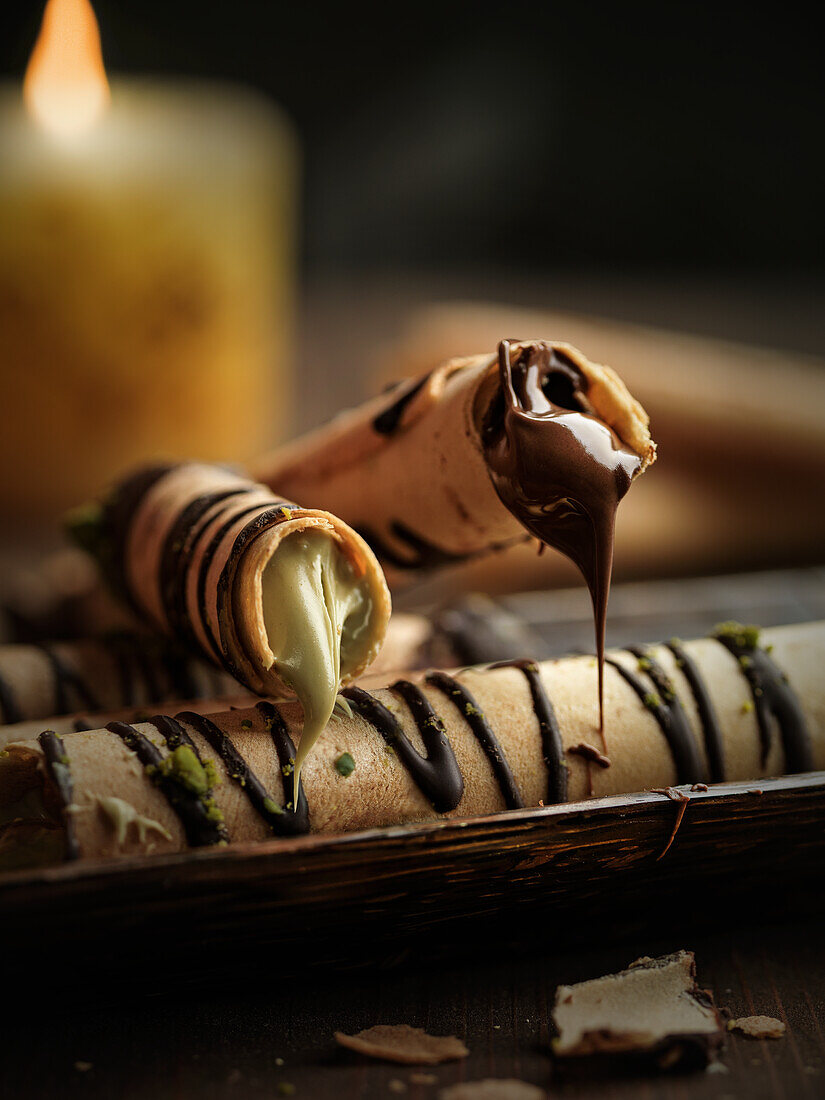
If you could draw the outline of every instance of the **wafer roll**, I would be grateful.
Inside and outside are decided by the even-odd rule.
[[[0,819],[6,822],[0,845],[4,865],[153,851],[170,852],[219,842],[250,841],[302,831],[333,832],[488,813],[679,784],[756,778],[825,767],[825,622],[770,629],[762,634],[731,625],[716,638],[657,646],[643,652],[610,651],[605,686],[606,743],[599,738],[595,660],[588,656],[467,669],[454,674],[430,673],[369,692],[355,686],[344,693],[352,713],[335,713],[306,763],[296,800],[293,762],[300,726],[297,707],[267,703],[204,718],[191,714],[58,737],[52,734],[9,747],[0,763]]]
[[[340,682],[348,683],[370,663],[380,648],[389,619],[390,598],[379,564],[361,536],[328,512],[300,508],[230,470],[193,463],[142,469],[118,485],[102,509],[75,522],[75,530],[91,545],[116,587],[154,628],[181,641],[196,653],[222,666],[250,691],[267,696],[298,695],[307,723],[314,729],[322,728],[329,717]]]
[[[413,571],[456,562],[529,538],[525,528],[501,500],[492,481],[483,436],[503,397],[497,354],[452,359],[418,380],[401,382],[392,391],[336,418],[327,426],[252,463],[253,475],[268,485],[320,507],[329,508],[363,533],[378,555],[391,582],[404,580]],[[650,464],[655,455],[646,413],[611,369],[591,363],[581,353],[566,344],[521,340],[512,351],[552,348],[582,373],[585,410],[609,427],[641,460],[640,470]]]
[[[161,639],[131,634],[117,634],[95,639],[27,645],[0,646],[0,726],[70,714],[84,709],[92,713],[126,708],[160,704],[177,699],[199,699],[239,693],[238,685],[232,678]]]

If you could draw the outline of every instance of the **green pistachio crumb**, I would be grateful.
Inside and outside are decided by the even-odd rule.
[[[728,638],[741,648],[755,649],[758,645],[761,628],[755,625],[744,625],[734,621],[719,623],[714,629],[713,634],[719,638]]]
[[[644,656],[638,658],[637,665],[638,669],[642,671],[648,671],[652,667],[651,662],[649,658]]]
[[[661,706],[661,701],[657,693],[646,693],[643,698],[643,702],[646,707],[651,710],[654,710]]]
[[[753,663],[751,658],[746,656],[739,656],[739,662],[740,666],[744,669],[751,667]]]
[[[211,785],[209,772],[205,765],[201,763],[193,749],[187,745],[180,745],[157,765],[157,770],[160,775],[170,778],[192,793],[199,796],[205,795]],[[211,770],[214,777],[214,765]]]
[[[353,758],[350,753],[344,751],[335,761],[335,768],[342,777],[347,778],[354,772],[356,766]]]
[[[244,729],[252,729],[252,721],[248,719],[241,720],[241,727]]]
[[[764,649],[765,653],[770,655],[774,650],[774,644],[770,643],[766,645],[765,644]]]
[[[751,713],[754,709],[754,705],[751,700],[747,700],[741,704],[741,713],[746,714]]]
[[[272,798],[266,797],[263,802],[263,806],[266,811],[271,814],[282,814],[283,810]]]
[[[287,764],[282,766],[281,770],[284,777],[288,777],[290,775],[294,772],[294,762],[291,761]]]

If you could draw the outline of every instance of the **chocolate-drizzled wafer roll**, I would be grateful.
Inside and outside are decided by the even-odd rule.
[[[609,653],[605,686],[606,743],[599,736],[594,658],[576,657],[535,664],[525,660],[453,673],[430,672],[371,691],[356,687],[345,690],[346,708],[335,712],[307,761],[296,793],[294,761],[300,728],[298,707],[268,703],[206,717],[188,713],[57,738],[53,732],[7,748],[0,769],[0,864],[6,866],[149,851],[168,852],[224,842],[256,840],[306,831],[332,832],[450,817],[459,817],[679,784],[745,779],[825,768],[825,622],[757,631],[730,625],[715,638]]]
[[[0,726],[70,714],[82,710],[94,712],[161,704],[178,699],[199,699],[239,693],[238,685],[233,679],[162,639],[132,634],[114,634],[95,639],[22,645],[0,646]]]
[[[306,733],[302,743],[304,754],[329,718],[340,684],[349,682],[367,666],[381,647],[390,612],[390,597],[379,565],[363,538],[329,512],[301,508],[232,471],[203,464],[188,463],[142,469],[119,484],[102,507],[82,517],[74,528],[97,555],[112,583],[151,625],[222,667],[252,692],[268,696],[297,695],[304,710]]]

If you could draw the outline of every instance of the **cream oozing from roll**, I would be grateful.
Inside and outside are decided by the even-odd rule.
[[[295,762],[296,782],[303,762],[332,714],[341,682],[361,663],[370,644],[368,629],[372,605],[370,590],[363,575],[359,577],[337,541],[321,531],[291,534],[280,544],[264,570],[261,580],[263,616],[271,658],[270,667],[277,666],[278,674],[294,691],[303,708],[304,722]]]

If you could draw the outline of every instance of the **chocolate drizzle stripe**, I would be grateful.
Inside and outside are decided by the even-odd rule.
[[[412,555],[408,557],[403,556],[388,543],[384,537],[370,527],[362,526],[358,528],[358,532],[370,546],[378,558],[399,570],[435,569],[439,567],[467,561],[476,554],[458,553],[441,548],[399,521],[393,520],[389,526],[390,533],[396,540],[410,549]]]
[[[44,642],[37,645],[49,663],[54,683],[54,715],[66,714],[79,708],[70,701],[69,691],[73,690],[83,708],[93,711],[102,709],[96,698],[79,674],[49,645]]]
[[[310,828],[308,805],[302,782],[299,780],[296,798],[295,775],[294,767],[296,750],[283,717],[275,705],[263,700],[255,708],[262,716],[265,727],[270,734],[280,763],[286,805],[284,815],[279,824],[280,835],[296,835],[307,833]]]
[[[218,548],[231,527],[242,519],[260,511],[267,506],[259,502],[245,508],[231,516],[219,525],[205,550],[199,566],[196,585],[196,604],[208,643],[208,649],[199,643],[199,648],[213,660],[223,663],[223,656],[214,642],[212,633],[207,622],[205,609],[206,601],[206,586],[208,573]]]
[[[393,434],[398,427],[408,405],[427,383],[430,377],[430,372],[408,387],[389,407],[375,417],[372,423],[373,428],[378,434],[387,435]]]
[[[524,803],[507,759],[496,736],[475,699],[465,686],[444,672],[435,671],[427,674],[426,683],[446,695],[454,704],[481,746],[490,763],[508,809],[522,808]]]
[[[704,777],[702,763],[692,732],[679,702],[674,693],[669,700],[663,691],[658,695],[635,673],[614,658],[606,657],[605,661],[617,671],[633,690],[643,704],[655,718],[668,744],[675,767],[678,784],[690,784],[703,781]],[[669,683],[663,671],[659,669],[665,683]],[[651,674],[652,684],[656,683]]]
[[[247,523],[238,534],[228,555],[216,584],[216,606],[220,609],[223,605],[230,606],[231,589],[239,562],[244,553],[261,537],[269,530],[279,525],[286,520],[285,511],[301,511],[289,501],[276,501]],[[238,668],[232,658],[233,647],[225,635],[225,630],[233,627],[233,616],[221,617],[219,609],[218,621],[215,625],[218,633],[205,621],[204,625],[212,640],[221,653],[224,666],[236,679],[243,680],[242,670]]]
[[[125,551],[132,522],[143,499],[160,480],[175,469],[174,464],[164,463],[144,468],[119,484],[113,497],[104,504],[103,523],[111,543],[111,557],[108,561],[110,580],[135,611],[142,615],[140,603],[132,592],[125,573],[126,559]]]
[[[15,692],[0,674],[0,713],[2,716],[2,724],[13,724],[24,720],[23,715],[17,700]]]
[[[222,760],[230,777],[244,792],[251,805],[276,835],[291,835],[308,831],[308,818],[305,812],[301,821],[295,813],[286,811],[278,806],[228,736],[210,719],[194,712],[182,712],[176,716],[179,721],[186,722],[202,736]],[[294,747],[290,753],[294,760]]]
[[[47,773],[56,788],[60,802],[65,832],[65,860],[77,860],[80,855],[71,809],[73,802],[73,785],[70,767],[62,739],[53,731],[48,730],[42,732],[37,738],[43,753]]]
[[[676,640],[664,643],[673,655],[691,690],[702,726],[705,749],[708,760],[710,781],[714,783],[723,782],[725,778],[724,749],[722,733],[717,714],[704,680],[696,663]]]
[[[157,770],[164,759],[157,747],[136,728],[126,723],[116,721],[108,724],[105,728],[120,738],[129,750],[133,752],[145,769],[151,769],[151,779],[164,796],[182,824],[188,845],[194,847],[213,845],[227,839],[225,829],[222,825],[211,820],[201,798],[171,777],[163,774]],[[174,729],[170,732],[173,741],[177,739],[178,733]],[[153,720],[160,733],[165,736],[165,731]],[[187,742],[192,742],[183,730]]]
[[[784,675],[764,649],[739,645],[733,638],[723,635],[716,635],[716,640],[736,658],[750,687],[760,736],[761,762],[764,767],[771,747],[771,718],[775,719],[778,725],[785,757],[785,773],[794,774],[813,770],[813,754],[810,736],[802,709],[796,696]]]
[[[462,776],[442,723],[422,692],[413,683],[401,680],[392,685],[392,690],[403,698],[410,710],[420,733],[427,755],[420,755],[408,739],[400,723],[384,704],[364,689],[352,686],[342,692],[358,715],[372,726],[393,750],[413,780],[438,813],[445,813],[455,808],[461,800],[464,786]]]
[[[158,572],[158,580],[162,606],[170,628],[177,636],[191,640],[192,632],[186,605],[185,573],[191,559],[191,544],[197,542],[196,526],[213,507],[246,491],[245,485],[204,494],[189,503],[180,513],[167,534],[160,557]]]
[[[545,804],[549,805],[567,802],[568,792],[568,773],[561,733],[552,703],[544,687],[537,663],[529,660],[513,660],[496,663],[488,667],[492,669],[512,667],[523,672],[529,685],[534,712],[539,724],[543,755],[548,771],[548,786]]]

